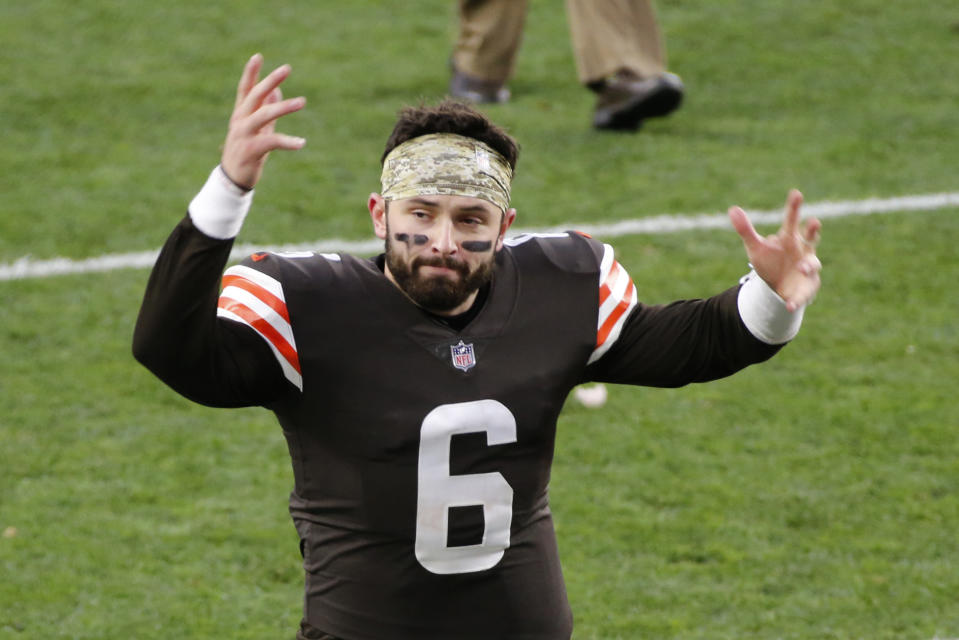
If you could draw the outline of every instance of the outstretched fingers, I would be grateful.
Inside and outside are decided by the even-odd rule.
[[[244,76],[241,80],[240,90],[245,89],[244,83],[253,82],[252,86],[248,89],[241,99],[238,92],[238,101],[233,116],[234,120],[246,118],[258,110],[272,93],[289,75],[291,71],[290,65],[284,64],[273,71],[257,83],[255,74],[248,78],[245,70]]]
[[[728,215],[735,230],[741,238],[748,253],[758,249],[763,244],[763,239],[755,229],[744,210],[740,207],[736,206],[731,206],[728,211]]]
[[[759,276],[783,298],[789,311],[795,311],[812,301],[820,287],[820,272],[823,266],[816,254],[816,246],[820,238],[821,222],[813,217],[800,226],[800,211],[803,200],[802,194],[794,189],[788,193],[782,224],[778,233],[764,238],[755,229],[745,212],[739,207],[730,207],[729,212],[730,220],[743,242],[751,264]]]
[[[238,84],[235,105],[235,111],[240,105],[255,85],[256,85],[258,76],[263,64],[263,56],[259,53],[255,53],[248,61],[245,66]]]
[[[306,139],[301,137],[293,136],[287,134],[275,133],[265,139],[265,146],[270,150],[298,150],[304,147],[306,143]]]
[[[820,239],[822,224],[820,220],[816,218],[810,218],[807,222],[802,236],[804,245],[811,251],[815,251]]]
[[[796,189],[791,189],[788,194],[786,202],[784,219],[782,227],[782,233],[791,236],[798,232],[800,217],[800,209],[803,201],[803,197],[800,191]]]
[[[284,100],[280,85],[289,76],[291,69],[289,65],[282,65],[262,79],[258,79],[264,61],[260,54],[256,54],[248,60],[238,84],[236,101],[221,156],[221,165],[225,173],[237,184],[251,190],[259,180],[269,152],[276,150],[296,150],[305,146],[305,139],[276,132],[276,120],[303,108],[307,102],[304,97],[298,97]]]
[[[276,120],[284,116],[302,109],[306,103],[304,96],[282,100],[278,89],[276,89],[261,107],[244,122],[244,128],[251,133],[263,130],[267,132],[272,132]]]

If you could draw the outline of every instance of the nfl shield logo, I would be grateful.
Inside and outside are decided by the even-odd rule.
[[[454,367],[466,372],[476,364],[474,353],[473,344],[465,344],[461,339],[458,344],[450,346],[452,362]]]

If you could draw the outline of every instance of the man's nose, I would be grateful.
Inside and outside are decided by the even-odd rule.
[[[454,236],[454,228],[452,222],[448,220],[443,219],[437,220],[431,233],[432,247],[432,252],[442,255],[450,255],[455,253],[457,249]]]

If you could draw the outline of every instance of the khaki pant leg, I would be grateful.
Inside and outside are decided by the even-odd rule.
[[[666,53],[655,16],[652,0],[565,0],[579,79],[584,84],[602,79],[621,69],[627,69],[643,77],[658,75],[666,70]]]
[[[479,79],[500,83],[505,83],[512,74],[520,47],[527,10],[527,0],[460,0],[460,28],[453,54],[453,63],[459,71]]]

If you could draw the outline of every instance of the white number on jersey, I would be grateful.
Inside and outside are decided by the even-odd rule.
[[[415,554],[421,565],[432,573],[447,574],[476,572],[492,568],[500,561],[509,545],[512,514],[513,490],[500,473],[450,475],[450,451],[452,435],[485,432],[488,446],[516,442],[517,433],[515,418],[503,404],[494,400],[481,400],[472,402],[442,405],[431,411],[423,420],[420,438]],[[482,506],[485,520],[484,534],[481,544],[447,547],[450,507]]]

